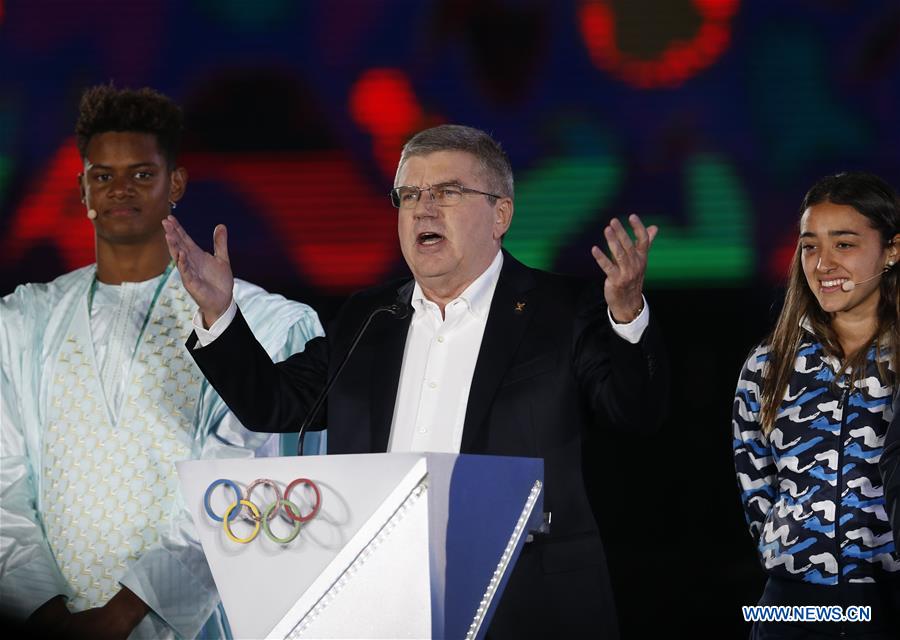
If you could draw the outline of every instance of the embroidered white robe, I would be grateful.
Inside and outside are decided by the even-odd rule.
[[[152,609],[131,637],[195,637],[211,617],[209,631],[219,625],[215,587],[178,489],[174,463],[187,458],[248,457],[265,445],[270,436],[245,431],[204,379],[184,347],[196,306],[183,288],[177,269],[165,275],[146,316],[147,305],[125,305],[140,315],[139,338],[126,359],[106,352],[102,371],[97,357],[88,303],[96,269],[92,265],[60,277],[50,283],[22,285],[0,301],[0,573],[0,601],[3,607],[24,617],[55,595],[67,595],[69,607],[76,611],[103,605],[124,584]],[[306,341],[323,333],[317,316],[309,307],[268,293],[249,283],[236,281],[235,298],[261,343],[276,360],[302,349]],[[121,323],[114,322],[101,347],[114,351]]]

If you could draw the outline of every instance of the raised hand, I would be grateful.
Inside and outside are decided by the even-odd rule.
[[[169,252],[179,271],[185,287],[197,304],[202,315],[204,324],[208,328],[227,310],[231,302],[234,280],[229,260],[227,245],[227,229],[222,223],[215,227],[213,235],[214,254],[210,254],[199,247],[186,232],[174,216],[169,215],[162,223]]]
[[[633,242],[618,219],[613,219],[603,231],[611,257],[606,256],[598,246],[593,246],[591,252],[597,263],[607,276],[604,286],[604,296],[614,319],[619,323],[627,323],[633,321],[642,309],[642,288],[650,247],[658,231],[658,226],[645,227],[637,215],[631,214],[628,219],[637,241]]]

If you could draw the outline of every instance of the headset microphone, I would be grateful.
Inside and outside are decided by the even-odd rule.
[[[856,282],[849,280],[842,283],[841,288],[844,292],[850,292],[854,290],[858,285],[863,284],[872,280],[880,277],[889,270],[889,267],[885,267],[882,271],[868,278],[858,282]]]

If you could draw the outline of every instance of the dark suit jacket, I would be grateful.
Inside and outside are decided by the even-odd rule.
[[[491,625],[490,637],[524,637],[540,633],[605,633],[616,638],[615,613],[603,550],[582,478],[582,437],[585,432],[608,424],[637,432],[651,432],[661,421],[668,389],[666,363],[657,329],[653,320],[636,346],[615,335],[607,317],[601,285],[531,269],[505,254],[474,372],[464,425],[461,453],[543,457],[545,472],[544,510],[553,512],[550,533],[525,547]],[[240,314],[215,342],[195,351],[193,335],[187,344],[201,369],[242,423],[249,429],[270,432],[296,431],[330,374],[337,368],[359,326],[375,307],[412,299],[413,280],[368,289],[351,297],[328,328],[327,337],[311,340],[303,351],[275,365],[254,339]],[[322,426],[328,426],[328,453],[386,452],[409,322],[381,314],[375,317],[330,394]]]
[[[886,433],[883,452],[879,464],[884,486],[886,509],[891,525],[895,547],[895,556],[900,557],[900,385],[895,391],[893,406],[893,418]]]

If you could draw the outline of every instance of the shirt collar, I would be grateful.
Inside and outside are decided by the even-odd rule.
[[[803,315],[798,323],[800,327],[805,330],[809,333],[814,335],[815,333],[811,323],[807,315]]]
[[[503,262],[503,252],[498,250],[497,254],[485,271],[477,278],[455,299],[447,304],[451,304],[457,300],[462,301],[470,311],[480,318],[486,318],[489,311],[491,302],[499,277]],[[417,280],[414,286],[411,300],[411,304],[416,312],[423,312],[428,301],[425,296]]]
[[[889,360],[890,356],[890,347],[889,343],[886,339],[882,339],[877,343],[878,347],[876,355],[879,359]],[[816,335],[811,322],[808,316],[804,314],[801,318],[798,325],[816,339],[817,341],[821,342]],[[837,371],[840,365],[838,359],[830,356],[826,356],[833,361],[833,368]],[[872,350],[871,346],[867,349]]]

